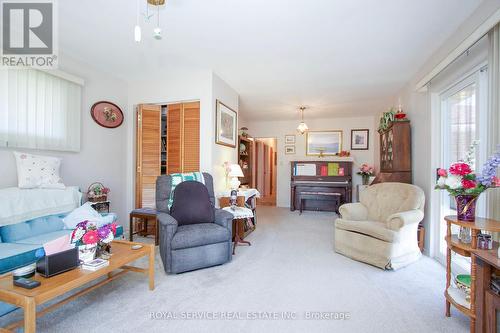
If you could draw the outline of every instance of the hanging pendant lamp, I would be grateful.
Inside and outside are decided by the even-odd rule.
[[[297,130],[301,134],[303,134],[308,131],[309,128],[308,127],[304,121],[304,110],[307,108],[303,106],[301,108],[300,106],[301,116],[301,123],[298,125]]]

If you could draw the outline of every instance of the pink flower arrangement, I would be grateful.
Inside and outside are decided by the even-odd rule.
[[[484,186],[476,180],[476,176],[469,164],[463,162],[459,162],[451,165],[448,170],[442,169],[438,169],[437,174],[439,178],[436,185],[436,189],[445,189],[449,191],[452,196],[463,195],[478,195],[485,190]]]
[[[439,177],[435,188],[447,190],[454,197],[461,195],[479,196],[483,192],[489,188],[498,187],[500,186],[500,180],[495,174],[500,164],[500,145],[498,148],[497,152],[487,160],[483,167],[482,173],[476,174],[472,169],[473,158],[476,144],[478,143],[473,142],[466,155],[466,160],[454,163],[446,170],[441,168],[437,170],[437,174]]]
[[[365,163],[361,165],[358,172],[357,173],[358,175],[367,176],[373,176],[374,174],[374,167],[369,165]]]
[[[100,245],[109,244],[113,240],[116,233],[117,225],[114,223],[107,224],[100,227],[98,227],[94,224],[88,221],[79,222],[73,231],[71,237],[71,242],[76,244],[77,246],[82,245],[89,245],[96,244]]]

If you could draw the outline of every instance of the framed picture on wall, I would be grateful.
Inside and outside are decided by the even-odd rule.
[[[351,150],[368,150],[369,148],[369,129],[355,129],[351,130]]]
[[[285,135],[285,144],[287,145],[291,144],[295,144],[296,140],[295,142],[295,135]]]
[[[99,101],[92,105],[91,110],[91,115],[94,121],[101,126],[107,128],[117,128],[123,123],[124,117],[122,110],[115,104],[111,102],[107,101]]]
[[[237,139],[237,112],[230,108],[219,100],[216,100],[216,143],[222,145],[234,148],[236,147]]]
[[[343,132],[340,130],[332,130],[330,131],[308,131],[306,139],[306,155],[311,156],[330,156],[335,155],[342,150],[342,140]]]
[[[285,150],[285,154],[295,154],[295,145],[286,145],[284,146]]]

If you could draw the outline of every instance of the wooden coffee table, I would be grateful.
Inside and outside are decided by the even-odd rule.
[[[112,255],[109,261],[109,266],[100,269],[96,271],[90,271],[79,268],[48,278],[36,274],[34,279],[41,282],[40,286],[30,290],[14,286],[11,273],[0,277],[0,301],[15,305],[24,309],[24,321],[20,321],[11,324],[3,329],[0,327],[0,332],[8,332],[22,326],[24,322],[24,333],[34,333],[36,330],[36,318],[41,316],[70,301],[84,295],[93,290],[117,278],[130,271],[143,273],[149,276],[149,289],[154,290],[154,278],[155,250],[153,244],[136,243],[132,242],[117,240],[112,242],[111,249]],[[36,307],[68,292],[104,277],[106,278],[38,312],[36,311]],[[130,263],[142,257],[149,257],[149,267],[145,269],[133,266],[129,266]],[[131,245],[138,244],[144,246],[140,249],[136,250],[132,250]]]

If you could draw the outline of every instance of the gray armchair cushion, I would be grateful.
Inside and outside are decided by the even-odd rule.
[[[164,212],[169,213],[168,204],[172,187],[172,178],[168,175],[162,175],[157,178],[156,185],[156,208],[158,212]],[[213,179],[211,175],[204,172],[203,174],[206,187],[209,193],[210,201],[215,208],[215,198],[213,184]]]
[[[214,213],[214,208],[210,200],[208,191],[205,185],[197,181],[185,181],[176,186],[174,191],[173,202],[170,212],[171,216],[177,220],[179,225],[195,224],[202,223],[213,223],[215,218]]]
[[[231,237],[230,231],[226,228],[214,223],[201,223],[199,224],[190,224],[179,226],[172,240],[172,249],[176,250],[181,249],[188,248],[229,241]]]

